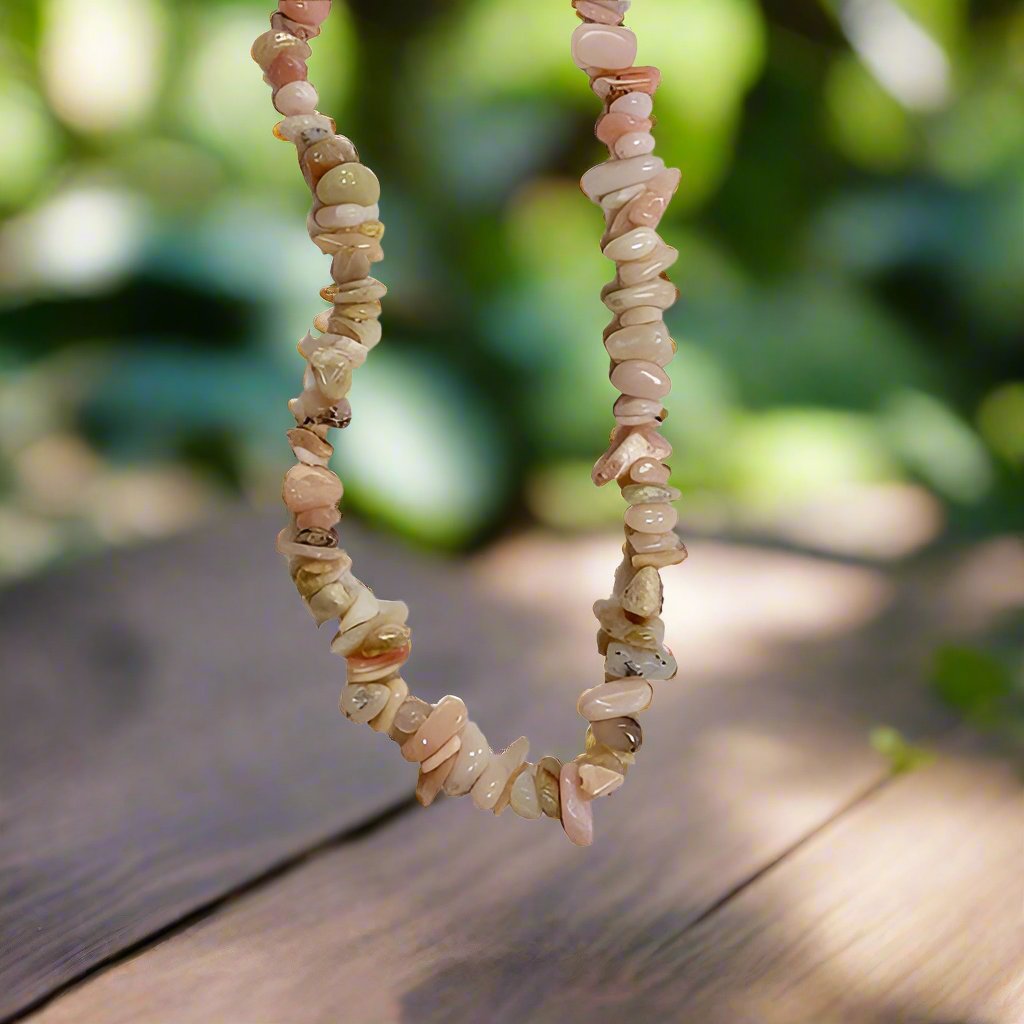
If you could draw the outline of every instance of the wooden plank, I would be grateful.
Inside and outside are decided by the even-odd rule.
[[[237,520],[197,537],[104,558],[0,594],[0,864],[0,1018],[13,1013],[138,941],[287,859],[411,797],[409,770],[383,738],[343,722],[336,710],[344,669],[302,608],[272,547],[281,516],[242,513]],[[458,605],[460,626],[477,634],[485,651],[508,628],[537,629],[529,615],[509,611],[478,590],[471,596],[464,572],[354,532],[350,547],[380,593],[409,596],[416,602],[416,680],[427,695],[444,693],[454,672],[471,696],[481,676],[475,656],[457,645],[450,610]]]
[[[670,634],[688,639],[681,657],[690,681],[665,686],[647,723],[647,744],[624,792],[599,806],[599,843],[588,852],[569,848],[552,823],[487,818],[459,800],[402,817],[371,834],[340,845],[61,997],[33,1019],[39,1023],[147,1024],[166,1021],[171,1007],[176,1024],[215,1020],[327,1022],[487,1020],[496,1024],[568,1024],[627,1014],[634,1020],[752,1021],[711,1010],[691,1017],[686,992],[696,991],[715,950],[690,943],[706,913],[877,786],[885,772],[866,744],[868,727],[880,718],[929,733],[949,724],[922,697],[916,670],[929,646],[963,614],[957,603],[958,566],[937,563],[900,586],[879,571],[766,552],[698,544],[689,573],[672,577]],[[584,654],[592,628],[578,611],[577,595],[598,590],[608,542],[569,546],[526,540],[500,549],[477,567],[509,606],[527,605],[562,634],[559,646],[529,638],[516,665],[487,679],[499,686],[517,675],[529,699],[516,699],[503,741],[530,725],[541,749],[565,750],[564,713],[594,659]],[[887,843],[873,850],[871,829],[852,841],[865,863],[901,855]],[[854,915],[843,920],[852,942],[868,924]],[[744,937],[720,934],[719,962]],[[850,893],[841,886],[833,894],[838,907]],[[817,897],[829,904],[827,885]]]

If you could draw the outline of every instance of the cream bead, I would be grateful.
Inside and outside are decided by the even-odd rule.
[[[586,172],[581,180],[581,186],[585,194],[592,200],[596,202],[609,193],[650,180],[665,169],[664,161],[658,157],[647,155],[632,158],[628,160],[613,160],[597,165]]]
[[[288,116],[311,114],[316,110],[319,99],[318,93],[314,86],[307,81],[294,81],[281,87],[274,95],[273,100],[275,108],[283,115]]]
[[[653,135],[649,132],[636,131],[623,134],[614,142],[613,151],[618,158],[623,159],[650,154],[654,151],[656,143]]]

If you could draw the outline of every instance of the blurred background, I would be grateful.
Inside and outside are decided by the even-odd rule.
[[[1020,528],[1024,491],[1024,8],[1007,0],[767,0],[638,0],[629,20],[641,37],[641,60],[666,70],[657,104],[659,151],[684,177],[663,233],[683,253],[674,274],[683,298],[669,316],[679,347],[668,424],[684,534],[759,538],[854,559],[900,560],[943,542],[981,540]],[[267,23],[266,3],[231,0],[20,0],[0,12],[0,396],[0,580],[24,577],[71,558],[184,530],[239,501],[273,506],[288,453],[283,435],[301,371],[293,348],[318,310],[328,268],[303,229],[308,198],[290,146],[273,140],[270,95],[247,51]],[[599,291],[609,272],[597,249],[601,220],[575,183],[601,153],[592,135],[597,104],[568,57],[569,4],[515,0],[357,0],[339,5],[315,48],[310,70],[323,102],[384,182],[386,340],[356,379],[354,424],[340,442],[348,511],[433,551],[464,553],[531,524],[563,531],[608,527],[622,516],[617,494],[592,489],[588,472],[612,423]]]

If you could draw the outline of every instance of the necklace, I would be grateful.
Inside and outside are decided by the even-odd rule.
[[[662,318],[679,294],[664,273],[679,256],[655,231],[681,178],[653,154],[652,97],[661,79],[657,68],[635,66],[636,36],[622,25],[630,0],[572,0],[581,23],[572,35],[572,56],[605,106],[595,133],[609,148],[609,159],[584,174],[581,189],[604,210],[606,225],[601,251],[618,266],[616,276],[600,295],[614,316],[603,336],[612,364],[610,379],[621,395],[614,405],[615,429],[591,476],[598,487],[617,480],[627,505],[623,559],[615,574],[612,597],[595,603],[599,654],[605,658],[605,681],[582,693],[577,710],[588,723],[584,754],[565,764],[550,755],[528,763],[529,744],[524,736],[496,754],[460,698],[449,695],[433,705],[411,694],[401,672],[412,651],[406,603],[380,599],[356,577],[338,536],[343,483],[328,467],[333,451],[328,431],[349,425],[352,377],[381,339],[380,312],[386,287],[370,275],[371,265],[383,258],[379,181],[331,119],[317,111],[318,93],[306,78],[310,44],[330,12],[331,0],[280,0],[269,31],[258,38],[251,53],[272,89],[274,106],[283,117],[274,135],[296,145],[301,171],[315,198],[307,224],[312,241],[332,259],[332,282],[320,294],[333,308],[319,314],[297,348],[306,363],[302,393],[288,404],[297,424],[287,435],[297,461],[284,476],[283,498],[291,519],[276,543],[316,624],[339,621],[330,649],[347,660],[347,684],[339,701],[345,717],[388,735],[419,770],[416,797],[426,807],[441,793],[470,796],[477,807],[500,815],[509,805],[519,817],[558,819],[572,843],[588,846],[593,840],[593,800],[618,790],[643,741],[637,716],[652,704],[655,682],[674,678],[677,663],[664,642],[660,569],[683,562],[687,552],[673,531],[679,492],[668,485],[670,445],[657,431],[666,414],[661,401],[671,388],[664,368],[676,350]]]

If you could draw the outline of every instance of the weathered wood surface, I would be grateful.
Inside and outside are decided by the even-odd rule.
[[[410,768],[369,729],[345,728],[337,709],[344,663],[329,654],[327,627],[319,634],[298,601],[272,544],[281,516],[250,516],[202,535],[146,550],[118,554],[0,593],[0,1018],[11,1014],[141,939],[288,859],[411,798]],[[507,629],[545,632],[527,616],[479,593],[467,600],[465,572],[356,535],[351,546],[382,593],[418,595],[415,673],[420,688],[436,697],[450,689],[453,674],[470,697],[492,664],[476,652],[499,647]],[[480,648],[458,654],[455,629],[469,629],[481,638]]]
[[[832,1017],[771,1017],[770,994],[815,973],[812,962],[772,945],[772,920],[741,919],[737,935],[707,930],[908,781],[892,782],[876,800],[867,798],[886,780],[866,740],[878,720],[940,736],[951,721],[923,695],[920,667],[937,638],[984,628],[1017,591],[977,601],[978,577],[1006,571],[1006,554],[943,558],[902,574],[759,549],[697,543],[687,568],[669,577],[669,632],[686,680],[666,685],[646,722],[647,744],[625,791],[600,805],[597,846],[583,853],[567,845],[551,822],[493,821],[460,801],[397,816],[365,835],[341,840],[294,868],[59,997],[38,1015],[39,1022],[591,1021],[598,1009],[641,1021],[832,1023]],[[32,678],[46,676],[35,725],[73,738],[75,722],[90,726],[92,759],[65,739],[24,745],[9,761],[46,763],[28,774],[1,844],[0,988],[9,1013],[276,863],[400,801],[410,786],[409,770],[384,741],[336,720],[337,673],[282,586],[276,563],[259,570],[226,557],[203,570],[217,545],[211,539],[125,558],[114,605],[152,643],[184,619],[196,634],[190,672],[174,669],[162,689],[178,692],[135,716],[134,726],[117,717],[113,690],[96,725],[84,700],[62,707],[79,653],[67,654],[61,678],[51,678],[52,660]],[[418,630],[412,679],[425,695],[468,694],[474,712],[496,744],[526,732],[535,752],[575,753],[582,729],[572,710],[577,692],[598,673],[588,603],[607,588],[613,541],[511,541],[464,568],[419,568],[416,559],[368,550],[369,576],[388,595],[409,596]],[[805,901],[778,898],[775,909],[818,907],[821,915],[788,937],[802,943],[818,922],[841,964],[845,943],[872,944],[871,922],[857,916],[850,866],[818,872]],[[875,857],[900,858],[869,817],[843,848],[865,878]],[[153,600],[140,595],[157,572],[187,579],[152,624]],[[909,923],[886,946],[886,964],[915,963]],[[778,972],[762,990],[746,985],[760,971],[762,942],[777,955]],[[888,864],[877,897],[901,910],[901,875]],[[963,921],[965,892],[951,866],[942,893]],[[896,1023],[850,1004],[834,1020]],[[93,597],[86,621],[110,621],[110,596]],[[246,591],[215,629],[231,578]],[[927,869],[930,843],[906,862],[914,877]],[[41,641],[38,604],[19,629]],[[209,700],[212,666],[231,699]],[[987,834],[1013,828],[994,814],[984,819]],[[1005,944],[988,955],[1008,970]],[[55,860],[37,852],[59,839]]]

